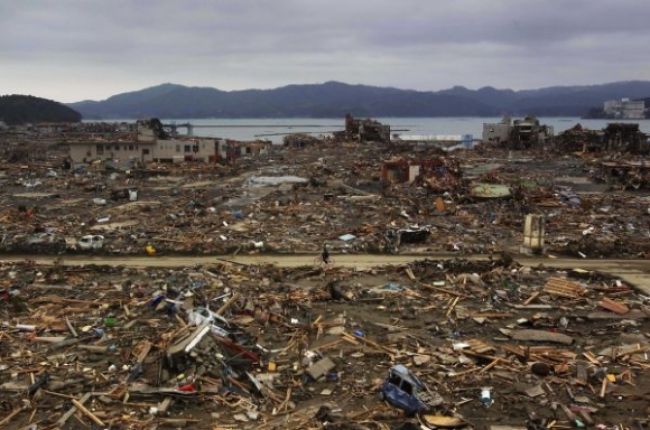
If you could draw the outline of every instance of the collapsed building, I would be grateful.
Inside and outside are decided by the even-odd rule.
[[[560,134],[556,139],[556,145],[557,149],[564,151],[594,153],[603,152],[615,152],[637,154],[647,153],[650,147],[647,140],[647,136],[641,132],[637,123],[609,123],[606,128],[599,130],[593,130],[587,129],[578,124],[572,128]]]
[[[563,152],[595,152],[600,150],[602,146],[602,132],[588,129],[578,123],[573,127],[565,131],[558,135],[555,141],[555,148]]]
[[[267,155],[270,151],[272,144],[270,141],[237,141],[228,139],[218,141],[218,161],[233,161],[240,158],[248,156],[258,156]]]
[[[520,120],[514,120],[510,136],[510,147],[513,149],[517,149],[530,148],[539,144],[544,144],[553,137],[553,128],[550,126],[540,124],[539,120],[533,116],[528,116]]]
[[[283,137],[283,145],[286,147],[303,148],[321,143],[323,140],[319,138],[306,133],[293,133]]]
[[[639,130],[639,123],[610,123],[604,130],[604,142],[606,151],[611,151],[637,153],[648,153],[648,147],[647,136]]]
[[[441,192],[450,191],[458,187],[462,179],[462,173],[459,165],[456,160],[440,157],[424,160],[418,160],[402,158],[395,158],[384,161],[381,172],[382,184],[387,185],[403,183],[423,185],[425,187],[434,192]]]
[[[595,157],[592,161],[591,176],[597,181],[631,190],[646,189],[650,186],[650,164],[645,160],[637,157],[648,153],[650,148],[647,136],[641,132],[637,123],[609,123],[603,130],[593,130],[587,129],[578,124],[558,136],[555,143],[556,149],[562,152],[578,152]]]
[[[363,119],[356,119],[351,114],[347,114],[345,118],[345,129],[346,130],[334,133],[335,138],[339,140],[366,142],[383,142],[388,143],[391,139],[390,125],[383,124],[380,122],[369,118]]]
[[[511,118],[506,116],[498,123],[484,123],[482,137],[484,143],[494,143],[505,146],[509,149],[527,149],[547,143],[553,137],[554,131],[552,126],[541,124],[539,120],[533,116],[527,116],[522,119],[511,120]]]

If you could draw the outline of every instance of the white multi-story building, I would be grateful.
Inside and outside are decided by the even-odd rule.
[[[490,142],[497,143],[506,142],[509,140],[512,127],[512,122],[510,117],[506,116],[498,123],[484,123],[483,126],[482,138],[483,142]]]
[[[643,100],[637,101],[631,100],[628,98],[624,98],[619,100],[613,100],[605,101],[603,105],[603,110],[606,115],[613,118],[628,119],[645,119],[645,103]]]

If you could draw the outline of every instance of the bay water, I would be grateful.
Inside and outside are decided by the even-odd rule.
[[[241,140],[268,139],[275,143],[280,143],[285,135],[292,133],[308,133],[315,136],[327,134],[344,129],[344,118],[283,118],[263,119],[255,118],[225,119],[221,118],[209,119],[204,118],[198,119],[167,118],[161,120],[166,124],[175,123],[179,125],[190,122],[194,127],[193,134],[197,136],[214,137]],[[376,119],[391,126],[392,133],[414,135],[443,135],[472,134],[475,139],[481,139],[483,123],[499,122],[502,118],[470,117],[444,117],[426,118],[422,117],[408,118],[389,117]],[[621,121],[617,120],[585,119],[577,117],[539,117],[540,123],[554,127],[555,135],[574,126],[578,123],[587,128],[597,130],[604,128],[610,122],[622,122],[639,123],[643,132],[650,134],[650,119]],[[106,122],[134,122],[134,118],[133,119],[113,120]],[[185,133],[185,128],[179,128],[179,133]]]

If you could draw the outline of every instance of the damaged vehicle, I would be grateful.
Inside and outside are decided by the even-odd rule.
[[[49,232],[39,232],[29,235],[20,235],[8,240],[9,244],[7,248],[15,252],[38,252],[59,254],[65,252],[65,239],[61,236],[55,233]]]
[[[82,250],[100,250],[103,246],[104,240],[104,236],[100,235],[86,235],[77,241],[76,245],[77,249]]]
[[[395,365],[389,369],[388,375],[381,387],[380,398],[395,407],[403,410],[407,416],[413,416],[431,411],[433,407],[438,406],[444,401],[439,395],[430,392],[423,382],[422,382],[403,365]]]

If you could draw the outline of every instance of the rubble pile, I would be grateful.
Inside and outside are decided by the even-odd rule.
[[[601,132],[584,128],[581,124],[578,123],[573,127],[559,134],[555,139],[555,149],[560,152],[564,153],[571,152],[598,152],[602,147],[602,143],[603,137]]]
[[[324,139],[304,133],[293,133],[283,137],[283,145],[285,146],[297,148],[302,148],[323,143]]]
[[[596,272],[521,267],[506,259],[491,261],[421,261],[407,265],[361,270],[309,267],[283,269],[270,266],[244,266],[227,263],[181,269],[39,266],[27,263],[0,266],[3,281],[0,290],[0,424],[9,428],[72,428],[94,425],[104,428],[403,428],[410,423],[428,428],[479,428],[502,425],[518,428],[648,426],[650,375],[650,300],[625,282]]]
[[[625,190],[635,190],[644,189],[646,190],[650,188],[650,162],[644,159],[637,160],[631,159],[610,160],[599,160],[593,173],[592,177],[597,180]]]
[[[648,189],[650,177],[647,161],[644,157],[650,150],[647,136],[639,130],[639,124],[623,123],[610,123],[606,128],[600,131],[589,130],[584,128],[579,124],[559,135],[555,145],[556,150],[565,151],[580,152],[582,157],[586,159],[590,167],[590,175],[595,181],[606,183],[617,189],[630,190]]]

